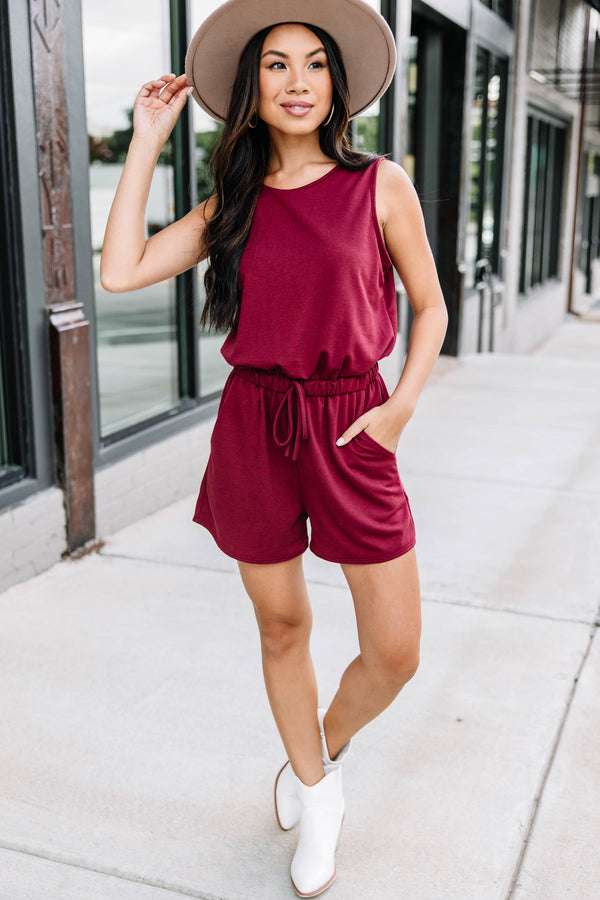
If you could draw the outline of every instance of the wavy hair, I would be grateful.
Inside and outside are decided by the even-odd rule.
[[[212,330],[224,332],[237,329],[241,295],[239,276],[241,259],[248,238],[257,201],[267,173],[270,153],[270,140],[267,126],[258,116],[260,97],[259,77],[261,52],[265,39],[274,26],[269,26],[252,37],[242,53],[233,87],[229,109],[222,134],[211,159],[215,186],[215,210],[205,227],[204,242],[209,264],[204,277],[206,300],[199,323]],[[349,117],[347,78],[341,54],[336,43],[327,32],[315,26],[300,22],[321,40],[326,53],[332,79],[334,112],[328,124],[320,127],[320,145],[322,152],[347,170],[363,170],[375,159],[375,155],[358,152],[352,149],[347,132]],[[258,121],[256,127],[248,127],[255,116]]]

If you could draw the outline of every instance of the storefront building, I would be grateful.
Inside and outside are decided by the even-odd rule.
[[[130,294],[108,294],[99,283],[99,263],[106,220],[130,139],[133,101],[142,82],[168,71],[182,72],[187,41],[199,23],[218,5],[217,0],[105,0],[101,5],[91,0],[0,0],[0,63],[6,102],[0,114],[0,301],[0,589],[47,567],[62,555],[90,549],[115,530],[197,488],[207,454],[211,423],[228,370],[219,352],[222,338],[198,330],[202,296],[202,267],[170,281]],[[527,351],[545,338],[568,308],[575,309],[600,290],[600,134],[598,116],[598,13],[579,0],[462,0],[374,0],[398,36],[399,64],[393,87],[379,104],[353,123],[354,146],[388,154],[406,168],[418,192],[451,318],[444,353]],[[214,122],[190,103],[157,166],[147,211],[148,235],[184,214],[211,191],[207,160],[218,131]],[[410,323],[410,307],[398,283],[400,334],[397,351],[384,369],[391,382],[399,374]]]

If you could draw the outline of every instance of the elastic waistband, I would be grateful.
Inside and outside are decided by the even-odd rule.
[[[314,379],[310,380],[293,379],[281,374],[255,368],[237,366],[233,369],[234,374],[250,382],[271,390],[282,393],[286,393],[295,385],[301,386],[306,396],[315,397],[332,396],[351,393],[363,390],[373,383],[377,377],[379,369],[377,363],[370,369],[361,375],[349,376],[342,376],[335,379]]]

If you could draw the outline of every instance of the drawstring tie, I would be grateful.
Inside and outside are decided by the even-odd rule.
[[[285,456],[297,462],[301,439],[308,439],[308,419],[306,395],[302,382],[291,379],[289,388],[284,394],[275,415],[273,423],[273,437],[276,444],[281,447],[285,447]],[[284,437],[280,439],[278,432],[279,419],[287,413],[287,431]]]

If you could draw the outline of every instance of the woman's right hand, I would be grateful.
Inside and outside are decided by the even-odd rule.
[[[154,139],[162,145],[166,142],[172,131],[192,89],[189,85],[185,74],[177,76],[171,73],[163,76],[159,79],[145,83],[135,99],[133,119],[134,135],[138,137]]]

